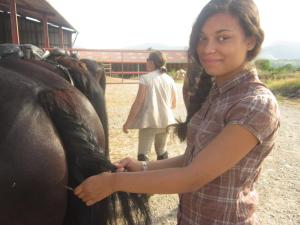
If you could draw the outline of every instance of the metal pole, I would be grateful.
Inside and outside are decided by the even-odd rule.
[[[59,27],[59,35],[60,39],[59,37],[60,44],[59,42],[60,45],[60,48],[64,48],[64,36],[62,27]]]
[[[10,10],[11,14],[10,15],[11,27],[12,43],[16,44],[20,45],[19,36],[18,24],[17,15],[16,0],[10,0]]]
[[[123,68],[123,52],[121,52],[121,62],[122,76],[122,84],[124,82],[123,79],[124,79],[123,76],[124,71]]]
[[[77,37],[79,33],[79,32],[76,31],[76,35],[73,41],[73,42],[71,47],[72,49],[76,41]]]
[[[49,40],[49,36],[48,25],[47,21],[48,22],[47,16],[44,16],[43,18],[43,22],[44,38],[44,46],[45,48],[49,48],[50,47]]]

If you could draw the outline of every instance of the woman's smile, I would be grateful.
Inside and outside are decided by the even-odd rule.
[[[216,58],[203,58],[202,60],[201,58],[201,63],[203,66],[204,67],[208,66],[212,66],[222,63],[222,59]]]

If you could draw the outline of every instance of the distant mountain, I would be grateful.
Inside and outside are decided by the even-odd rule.
[[[294,68],[299,69],[300,67],[300,60],[295,60],[291,59],[287,60],[280,60],[276,59],[278,60],[270,60],[271,66],[271,67],[276,68],[285,66],[289,64],[293,66]]]
[[[258,57],[259,58],[274,60],[300,60],[300,41],[299,43],[295,42],[279,42],[267,47],[264,47]]]
[[[143,44],[132,46],[125,47],[124,49],[139,50],[146,50],[150,49],[157,50],[187,50],[187,47],[181,46],[171,46],[158,43],[145,43]]]

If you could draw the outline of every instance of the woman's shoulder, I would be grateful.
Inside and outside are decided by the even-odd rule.
[[[276,98],[274,95],[263,83],[259,82],[251,82],[247,85],[249,86],[244,86],[243,92],[239,92],[236,104],[241,105],[242,105],[250,110],[254,108],[256,108],[258,112],[260,111],[268,109],[268,111],[277,111],[278,109],[278,103]]]
[[[245,76],[237,79],[240,79],[238,85],[234,86],[226,93],[222,99],[223,103],[228,105],[228,109],[232,112],[245,114],[245,112],[252,113],[252,118],[254,114],[259,115],[273,116],[277,117],[279,113],[279,109],[277,99],[268,87],[262,82],[260,80],[257,73],[252,73],[251,71]]]
[[[162,76],[167,80],[171,82],[175,82],[171,75],[170,75],[167,73],[163,73]]]
[[[237,79],[235,87],[229,93],[233,94],[235,96],[239,99],[243,101],[258,101],[262,104],[266,101],[277,103],[276,99],[272,92],[271,91],[259,78],[259,76],[255,67],[250,68],[247,72],[246,70],[240,77],[237,77]]]
[[[258,79],[258,78],[249,83],[247,87],[245,87],[245,94],[244,98],[248,98],[254,101],[260,102],[260,104],[264,104],[268,102],[269,103],[273,104],[277,104],[277,102],[276,98],[270,89],[262,82]]]
[[[155,75],[154,71],[147,73],[140,76],[140,83],[141,81],[145,83],[148,82],[149,82],[149,80],[153,79],[153,78]]]
[[[276,99],[274,95],[266,87],[259,85],[253,85],[257,87],[252,90],[245,90],[246,94],[241,94],[240,98],[234,99],[237,100],[231,103],[233,104],[229,104],[225,114],[225,119],[226,123],[230,123],[237,124],[247,127],[258,139],[261,143],[262,142],[267,139],[268,136],[278,129],[280,122],[280,112],[278,104]]]

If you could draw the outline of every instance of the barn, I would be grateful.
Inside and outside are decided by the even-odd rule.
[[[0,43],[32,44],[42,48],[51,48],[55,47],[66,48],[72,48],[73,35],[77,35],[77,32],[73,26],[67,21],[45,0],[0,0]]]
[[[72,49],[77,52],[80,58],[87,58],[95,60],[104,64],[107,75],[113,76],[117,76],[128,77],[139,75],[146,73],[146,60],[151,50],[150,49],[144,50],[117,49],[105,50],[78,49],[77,49]],[[187,69],[187,50],[160,50],[165,54],[167,58],[167,67],[168,71],[176,71],[180,69]]]

